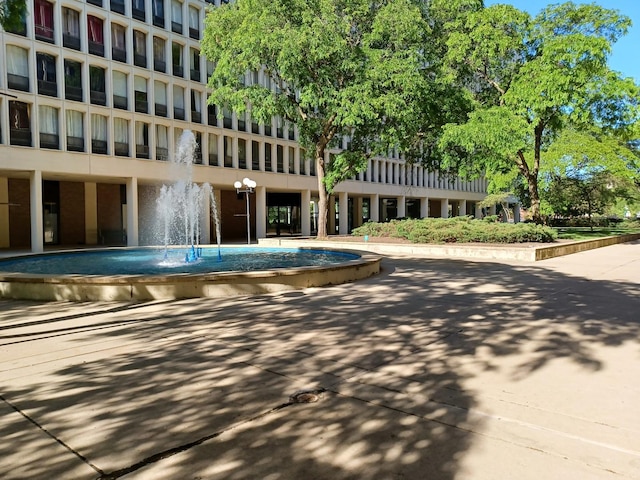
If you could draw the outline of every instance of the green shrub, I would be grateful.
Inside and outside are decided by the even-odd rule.
[[[413,219],[395,220],[385,223],[379,223],[369,222],[353,230],[352,235],[360,236],[405,238],[415,243],[514,243],[533,242],[546,243],[553,242],[557,237],[557,232],[552,228],[531,223],[521,223],[513,224],[496,222],[492,220],[478,220],[466,215],[466,217]]]

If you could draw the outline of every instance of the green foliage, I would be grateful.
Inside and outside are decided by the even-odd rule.
[[[26,0],[0,0],[0,26],[6,30],[12,30],[20,27],[27,13]]]
[[[320,193],[319,236],[326,236],[326,197],[337,183],[364,169],[369,157],[386,152],[389,148],[415,136],[417,121],[423,114],[423,101],[431,90],[423,69],[433,61],[428,39],[430,27],[423,17],[421,3],[408,0],[386,0],[372,3],[367,0],[275,0],[267,2],[256,0],[238,0],[210,11],[206,18],[202,46],[202,53],[217,65],[208,83],[211,90],[209,104],[225,105],[240,113],[249,110],[251,117],[259,122],[269,123],[273,117],[279,117],[297,125],[302,146],[315,159]],[[346,135],[352,138],[348,150],[335,157],[333,162],[325,162],[324,154],[336,139]],[[270,85],[246,84],[241,80],[247,72],[262,71],[269,80]]]
[[[566,125],[613,127],[624,130],[632,130],[639,117],[640,89],[631,79],[624,79],[607,67],[607,60],[613,42],[626,33],[631,21],[615,10],[608,10],[594,4],[582,5],[567,3],[549,6],[534,18],[508,5],[497,5],[474,11],[465,16],[454,17],[447,29],[447,47],[445,61],[455,81],[465,81],[474,97],[477,106],[466,122],[457,122],[446,126],[439,144],[444,151],[444,166],[471,175],[483,170],[489,179],[500,178],[498,189],[515,188],[504,181],[514,171],[526,182],[528,197],[534,218],[540,220],[539,174],[544,151],[549,148]]]
[[[445,219],[437,218],[395,220],[385,223],[379,223],[369,222],[353,230],[351,234],[357,236],[405,238],[415,243],[497,243],[552,242],[556,239],[556,232],[551,228],[531,223],[496,223],[497,217],[486,220],[478,220],[468,216]]]

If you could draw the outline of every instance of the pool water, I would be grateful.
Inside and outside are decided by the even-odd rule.
[[[200,274],[214,272],[239,271],[256,271],[307,266],[326,266],[360,258],[357,254],[352,253],[320,250],[271,248],[220,248],[220,254],[218,248],[206,247],[202,249],[201,258],[189,263],[184,262],[188,249],[173,248],[166,250],[162,248],[154,248],[69,252],[31,256],[0,260],[0,272],[55,275],[75,274],[80,275],[139,275]]]

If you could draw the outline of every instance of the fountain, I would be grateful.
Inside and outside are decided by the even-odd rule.
[[[0,259],[0,298],[15,298],[36,300],[119,301],[205,297],[256,294],[349,282],[377,274],[380,269],[380,257],[371,253],[311,248],[221,247],[220,219],[213,189],[209,183],[197,184],[192,181],[193,160],[196,143],[193,133],[186,130],[180,138],[172,166],[172,177],[177,179],[172,185],[162,185],[156,201],[156,228],[159,246],[130,248],[86,249]],[[202,223],[206,217],[208,230],[208,208],[214,221],[218,248],[202,244]]]
[[[185,130],[179,139],[175,157],[172,161],[172,177],[178,179],[171,185],[163,185],[157,199],[157,221],[161,228],[164,248],[164,260],[168,261],[168,247],[172,245],[184,246],[186,250],[184,261],[188,263],[194,262],[201,258],[202,251],[200,247],[201,227],[202,220],[201,216],[206,210],[208,201],[215,225],[219,258],[221,257],[220,232],[220,220],[218,215],[216,198],[210,184],[206,183],[199,185],[192,181],[193,158],[197,146],[195,137],[190,130]]]

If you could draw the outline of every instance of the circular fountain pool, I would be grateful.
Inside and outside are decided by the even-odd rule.
[[[41,300],[139,300],[222,296],[267,293],[276,291],[343,283],[367,277],[379,272],[380,258],[367,252],[300,248],[206,247],[201,249],[198,260],[185,262],[185,248],[127,248],[57,252],[0,259],[0,297]]]

